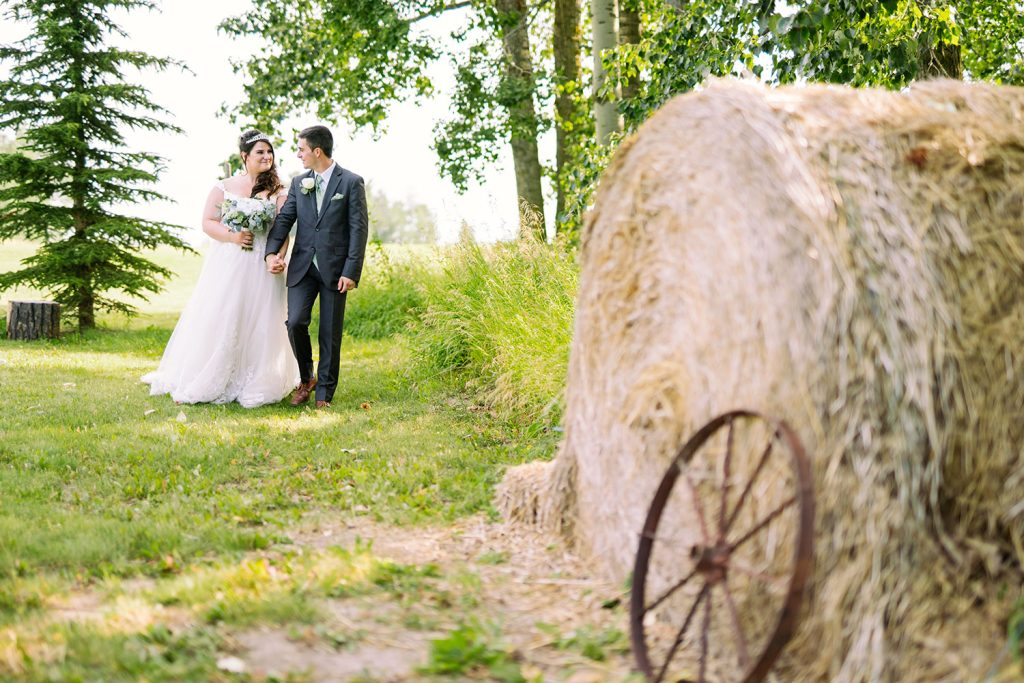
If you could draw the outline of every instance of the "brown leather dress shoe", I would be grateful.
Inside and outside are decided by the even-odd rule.
[[[316,403],[316,408],[320,409],[325,408],[331,407],[331,403],[327,401],[323,400],[317,400]]]
[[[308,401],[311,394],[317,383],[316,378],[312,378],[306,383],[300,384],[291,397],[290,404],[293,406],[298,406]]]

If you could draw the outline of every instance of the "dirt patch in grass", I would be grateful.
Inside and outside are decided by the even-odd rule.
[[[432,578],[406,585],[381,581],[381,592],[331,601],[324,622],[303,629],[259,628],[238,634],[238,656],[256,677],[296,675],[311,681],[374,680],[393,681],[432,678],[443,671],[472,678],[510,680],[493,661],[511,662],[526,680],[621,681],[630,678],[625,588],[604,582],[556,540],[477,517],[446,527],[392,527],[359,517],[343,522],[322,515],[309,519],[291,535],[294,546],[306,548],[348,547],[370,544],[374,556],[401,566],[437,568],[426,573]],[[458,648],[498,654],[453,663],[448,658],[439,664],[431,653],[432,641],[453,641]],[[457,639],[472,633],[474,641],[466,646]]]
[[[241,659],[257,677],[271,673],[279,674],[286,672],[304,674],[309,680],[330,683],[350,681],[360,677],[378,680],[407,680],[410,673],[418,663],[425,642],[387,643],[379,645],[367,641],[353,649],[340,652],[325,645],[297,640],[294,635],[283,629],[268,629],[244,633],[238,639],[238,643],[245,653]]]
[[[37,680],[49,666],[71,674],[95,670],[109,677],[131,675],[158,680],[183,679],[302,682],[464,680],[601,682],[631,680],[625,587],[603,581],[557,540],[474,516],[447,527],[396,527],[359,516],[343,521],[338,514],[309,515],[287,535],[290,541],[236,558],[176,567],[164,577],[106,581],[50,595],[40,610],[0,633],[0,676],[13,675],[16,680]]]

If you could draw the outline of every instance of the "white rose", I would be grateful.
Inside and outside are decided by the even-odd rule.
[[[315,188],[315,180],[311,177],[301,179],[301,186],[304,193],[307,193]]]

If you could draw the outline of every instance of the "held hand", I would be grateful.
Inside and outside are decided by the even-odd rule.
[[[268,272],[272,274],[279,274],[284,271],[284,267],[285,265],[284,260],[279,254],[270,254],[265,257]]]
[[[338,291],[341,293],[345,293],[348,291],[356,288],[356,283],[349,278],[343,276],[339,278],[338,287]]]

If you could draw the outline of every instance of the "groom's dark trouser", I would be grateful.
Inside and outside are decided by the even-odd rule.
[[[288,319],[286,324],[294,355],[298,363],[301,381],[306,384],[313,376],[313,364],[311,342],[308,329],[311,321],[312,308],[316,298],[320,297],[319,344],[319,361],[317,369],[317,386],[315,392],[316,400],[332,401],[338,381],[341,343],[346,295],[339,292],[336,285],[332,287],[323,284],[316,267],[312,263],[303,278],[294,286],[288,288]]]

